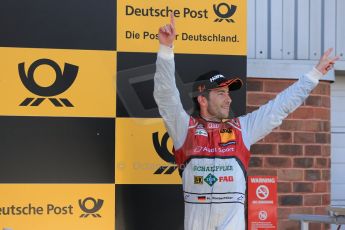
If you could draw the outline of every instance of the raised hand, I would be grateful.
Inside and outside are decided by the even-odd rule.
[[[330,69],[332,69],[336,61],[339,60],[339,56],[335,56],[334,58],[330,58],[329,56],[333,50],[332,48],[329,48],[322,56],[319,61],[315,68],[321,72],[324,76]]]
[[[159,28],[158,35],[158,37],[160,44],[165,45],[171,47],[173,46],[173,43],[175,39],[176,35],[175,22],[173,13],[171,13],[170,16],[170,24],[167,24]]]

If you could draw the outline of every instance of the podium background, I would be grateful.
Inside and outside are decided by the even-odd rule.
[[[149,229],[183,229],[183,201],[181,180],[171,154],[172,144],[167,134],[152,96],[156,54],[158,47],[158,40],[143,37],[144,33],[156,34],[159,26],[169,23],[169,16],[139,16],[134,13],[130,15],[130,8],[146,9],[152,7],[158,9],[170,8],[180,12],[175,19],[179,36],[175,43],[176,79],[185,109],[191,112],[190,86],[198,75],[211,69],[217,69],[228,75],[240,77],[246,83],[246,2],[238,0],[224,2],[220,1],[158,1],[72,0],[43,0],[29,1],[5,0],[0,3],[0,195],[0,227],[10,227],[16,230],[33,229],[37,230],[50,229],[124,229],[128,230]],[[58,65],[65,78],[71,77],[63,74],[69,64],[79,67],[72,85],[60,94],[49,96],[37,95],[25,87],[19,76],[18,64],[23,63],[27,75],[32,64],[41,59],[49,59]],[[48,65],[40,65],[34,70],[33,81],[42,88],[49,88],[56,80],[54,70]],[[238,116],[245,112],[246,91],[244,87],[233,94],[232,113]],[[211,35],[236,37],[232,42],[182,40],[182,33],[190,35]],[[224,19],[220,21],[213,8],[215,4],[224,15],[227,7],[223,4],[238,6],[230,23]],[[33,208],[28,215],[20,214],[18,210],[29,206],[43,209],[42,214],[35,214]],[[43,98],[41,104],[35,106],[31,103],[25,106],[19,106],[26,98]],[[126,33],[139,34],[139,39],[126,37]],[[67,99],[74,107],[63,104],[61,99]],[[55,99],[60,102],[59,107],[53,104]],[[96,206],[101,199],[104,204]],[[79,204],[84,201],[84,206]]]

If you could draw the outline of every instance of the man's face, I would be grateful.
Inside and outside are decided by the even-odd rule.
[[[230,105],[232,101],[229,92],[228,86],[224,87],[211,90],[210,91],[208,101],[207,111],[209,115],[220,120],[229,118]]]

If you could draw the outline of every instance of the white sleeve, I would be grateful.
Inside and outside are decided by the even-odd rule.
[[[183,144],[187,135],[189,123],[190,116],[186,113],[182,105],[180,98],[179,92],[176,86],[175,77],[175,65],[174,58],[173,49],[169,47],[161,45],[157,56],[156,67],[156,72],[154,78],[154,97],[159,109],[159,112],[163,119],[169,134],[173,141],[175,149],[180,148]]]
[[[310,93],[317,85],[322,74],[315,68],[308,73],[302,76],[299,80],[289,87],[277,95],[276,98],[270,101],[253,112],[240,117],[239,118],[241,125],[243,140],[248,150],[249,150],[251,145],[255,143],[271,132],[275,128],[281,124],[284,118],[285,118],[298,107],[302,104],[304,100],[308,97]]]

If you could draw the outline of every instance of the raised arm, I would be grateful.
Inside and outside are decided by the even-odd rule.
[[[320,78],[333,68],[334,63],[340,58],[338,57],[330,58],[329,56],[333,49],[328,49],[323,55],[316,66],[308,73],[302,76],[299,80],[279,94],[272,100],[255,111],[239,118],[241,123],[244,141],[247,148],[250,149],[250,146],[271,132],[275,128],[280,125],[285,118],[292,112],[299,107],[317,85]]]
[[[177,149],[182,146],[186,137],[189,123],[189,116],[183,108],[178,90],[176,86],[175,77],[175,68],[173,48],[173,44],[176,34],[175,23],[173,15],[171,13],[170,22],[171,23],[159,28],[158,34],[160,46],[160,49],[157,56],[156,67],[156,72],[154,78],[154,97],[169,134],[173,141],[175,149]]]

